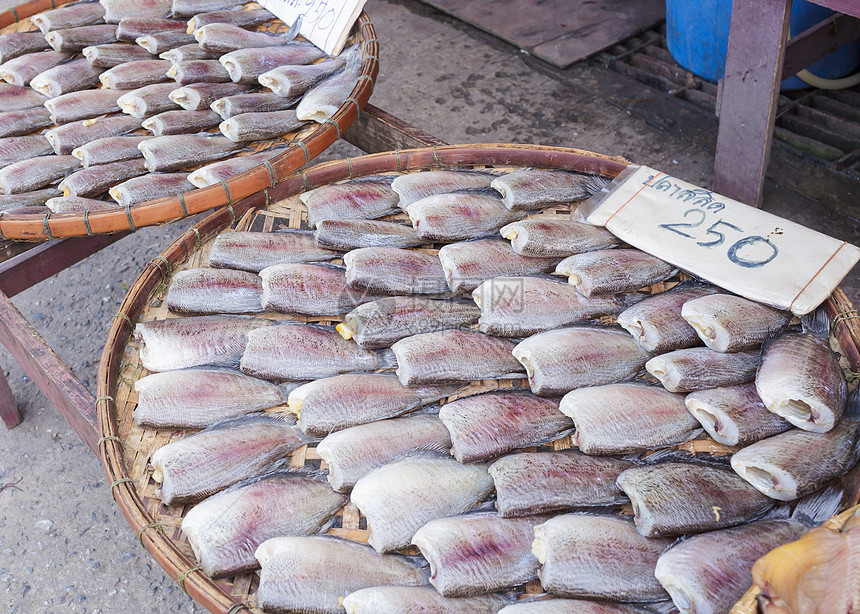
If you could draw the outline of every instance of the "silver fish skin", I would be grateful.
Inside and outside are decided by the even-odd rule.
[[[157,33],[174,31],[185,32],[185,23],[179,20],[157,17],[129,17],[121,20],[116,27],[117,37],[119,40],[132,43],[138,38],[152,34]]]
[[[166,72],[166,77],[173,79],[179,86],[200,83],[222,83],[231,81],[229,75],[222,65],[217,60],[189,60],[170,64]],[[167,60],[159,60],[163,62],[167,62]]]
[[[347,614],[495,614],[509,601],[504,598],[494,595],[484,595],[466,598],[446,598],[433,588],[427,587],[373,587],[359,590],[349,594],[343,601],[343,607]]]
[[[652,573],[659,556],[671,543],[670,539],[646,538],[638,533],[633,523],[619,517],[568,514],[555,517],[535,527],[532,551],[542,565],[540,576],[542,587],[552,594],[566,597],[645,602],[664,600],[667,594]]]
[[[284,98],[269,92],[253,92],[245,94],[238,94],[218,99],[210,104],[210,109],[216,113],[224,120],[239,115],[252,112],[280,111],[288,109],[295,105],[298,99]]]
[[[60,196],[47,199],[44,204],[54,213],[71,213],[87,211],[101,211],[115,208],[117,205],[113,202],[75,196]]]
[[[475,171],[438,170],[406,174],[396,177],[392,183],[392,188],[400,197],[399,206],[405,210],[407,206],[426,197],[459,191],[473,189],[488,188],[496,175],[487,172]]]
[[[188,20],[187,24],[186,31],[193,33],[193,31],[203,26],[213,23],[228,23],[242,27],[248,28],[257,26],[277,18],[272,13],[265,9],[260,9],[238,10],[218,10],[209,12],[197,13]]]
[[[171,65],[167,60],[152,59],[128,62],[109,69],[102,73],[99,78],[103,87],[121,90],[134,90],[152,84],[164,82],[169,80],[166,74]]]
[[[296,472],[283,470],[244,480],[196,505],[183,519],[181,527],[188,540],[203,571],[213,578],[224,577],[255,568],[259,565],[254,555],[259,545],[272,538],[291,535],[309,535],[322,529],[336,511],[346,503],[346,497],[333,491],[323,479]]]
[[[596,176],[553,169],[522,168],[496,178],[490,186],[501,194],[505,206],[512,210],[537,209],[557,203],[563,203],[584,199],[601,190],[606,181]]]
[[[0,137],[4,138],[15,136],[21,136],[31,132],[37,129],[51,124],[50,113],[43,106],[5,112],[0,112]]]
[[[412,540],[430,564],[430,581],[440,594],[446,597],[469,597],[489,593],[536,579],[540,565],[531,552],[534,527],[546,521],[546,517],[536,516],[521,518],[502,518],[494,512],[482,512],[432,520],[418,530]],[[476,556],[476,553],[491,553],[493,556]]]
[[[184,134],[199,132],[218,124],[220,120],[219,116],[213,112],[208,110],[193,111],[181,110],[164,112],[146,119],[142,122],[141,126],[156,136]]]
[[[358,44],[341,52],[339,58],[345,61],[345,67],[339,72],[333,74],[314,86],[305,93],[296,108],[298,118],[305,121],[314,121],[318,123],[324,123],[327,119],[331,119],[341,106],[345,103],[357,84],[357,80],[361,73],[361,52]]]
[[[49,69],[32,78],[30,85],[34,90],[48,97],[54,97],[71,92],[90,88],[99,85],[99,77],[105,69],[99,67],[91,66],[85,58],[79,58]]]
[[[180,271],[174,274],[169,286],[166,301],[168,309],[176,313],[201,313],[206,314],[229,313],[254,313],[263,311],[260,302],[262,288],[260,278],[252,273],[227,269],[197,268]]]
[[[481,310],[481,316],[478,322],[480,331],[493,335],[508,337],[526,337],[553,328],[565,326],[608,315],[619,313],[625,306],[625,298],[620,295],[603,295],[591,297],[584,297],[568,284],[551,279],[536,277],[498,277],[481,283],[472,293],[473,300]]]
[[[0,35],[0,63],[4,63],[14,58],[50,49],[50,46],[44,38],[44,36],[36,32],[11,32]]]
[[[645,365],[645,369],[652,375],[657,378],[666,389],[672,392],[688,392],[738,384],[753,380],[761,360],[761,354],[756,351],[746,351],[727,354],[715,351],[708,348],[688,348],[665,353],[650,359]]]
[[[329,434],[316,446],[316,452],[328,465],[330,485],[338,492],[349,492],[357,481],[375,469],[397,458],[414,452],[430,450],[446,451],[451,444],[448,432],[437,416],[421,415],[375,421],[355,426]]]
[[[98,89],[73,92],[46,100],[44,104],[45,108],[49,110],[52,122],[58,125],[80,120],[88,119],[105,114],[120,111],[117,99],[126,92],[116,90]]]
[[[309,65],[325,57],[325,53],[313,44],[301,42],[292,42],[286,45],[264,48],[242,49],[225,54],[220,57],[219,61],[227,71],[232,81],[257,85],[259,77],[266,72],[281,66]]]
[[[762,362],[755,379],[757,391],[768,410],[782,417],[798,428],[814,432],[827,432],[841,419],[847,396],[847,382],[837,359],[826,342],[808,333],[788,333],[764,343]]]
[[[59,155],[48,155],[11,164],[0,170],[0,190],[5,194],[15,194],[37,190],[50,184],[80,167],[80,161],[71,156]]]
[[[246,84],[228,83],[213,83],[194,83],[174,89],[169,96],[170,101],[187,110],[200,110],[209,108],[212,103],[221,98],[249,92],[253,87]]]
[[[308,208],[308,223],[316,229],[320,221],[328,219],[374,219],[397,212],[398,194],[392,190],[390,177],[368,177],[347,182],[325,186],[300,194],[299,199]]]
[[[142,160],[128,160],[93,167],[76,171],[61,181],[58,187],[62,190],[64,196],[92,197],[105,193],[110,187],[121,181],[148,173]],[[106,207],[113,207],[115,203],[106,203]]]
[[[392,294],[436,294],[447,292],[448,288],[443,269],[438,257],[433,254],[398,248],[368,247],[350,251],[343,256],[343,261],[346,267],[346,281],[352,287]]]
[[[173,171],[226,157],[238,148],[236,144],[220,136],[182,135],[159,136],[142,142],[138,146],[146,161],[147,168],[151,171]]]
[[[75,149],[93,140],[106,137],[123,135],[140,128],[140,119],[120,114],[118,115],[95,118],[69,123],[46,131],[45,136],[59,156],[69,154]]]
[[[347,339],[354,339],[362,348],[385,348],[408,336],[454,328],[467,328],[478,320],[479,309],[471,303],[463,301],[451,301],[423,298],[415,296],[399,296],[380,299],[357,307],[346,315],[343,322],[337,325],[338,332]]]
[[[13,163],[22,161],[48,154],[52,152],[52,148],[43,135],[29,135],[25,136],[9,137],[0,139],[0,168],[7,166]]]
[[[216,23],[203,26],[192,33],[202,49],[214,52],[227,53],[246,48],[254,48],[269,47],[289,44],[289,40],[283,36],[262,32],[253,32],[232,24]]]
[[[258,75],[257,80],[260,85],[269,89],[277,96],[288,98],[293,98],[303,96],[314,85],[344,69],[346,62],[337,58],[330,58],[315,64],[285,65],[274,67]]]
[[[285,400],[277,386],[268,382],[247,376],[236,371],[225,369],[202,369],[198,368],[155,373],[139,379],[135,384],[135,391],[139,393],[140,399],[134,413],[135,424],[155,428],[203,428],[224,420],[278,406]]]
[[[483,282],[497,277],[512,276],[526,276],[553,270],[558,262],[558,258],[522,256],[513,252],[509,243],[500,239],[480,240],[459,242],[443,246],[439,251],[439,255],[448,285],[452,292],[472,292]]]
[[[371,371],[381,367],[380,358],[376,353],[359,348],[356,344],[344,340],[333,327],[293,324],[283,324],[272,329],[249,333],[248,343],[240,364],[241,370],[247,374],[268,379],[297,381],[322,378],[357,371]]]
[[[523,369],[511,353],[515,345],[513,341],[488,336],[476,331],[452,330],[419,334],[399,340],[391,348],[398,360],[397,376],[404,385],[452,383],[500,378],[521,377]]]
[[[266,414],[249,414],[216,423],[200,432],[169,443],[155,451],[151,458],[154,481],[160,484],[160,498],[166,506],[200,501],[240,481],[262,473],[276,461],[310,441],[303,433],[283,420]]]
[[[799,539],[808,529],[794,520],[764,520],[741,526],[693,536],[677,544],[661,555],[655,568],[655,576],[671,595],[681,614],[718,614],[729,611],[749,587],[752,566],[759,558],[778,546]]]
[[[588,326],[574,326],[569,328],[553,329],[530,337],[516,345],[512,353],[527,372],[532,392],[542,396],[562,395],[577,388],[613,383],[633,378],[652,356],[640,347],[626,332],[616,328]]]
[[[791,320],[791,313],[773,308],[741,297],[725,294],[714,294],[685,302],[681,311],[682,318],[690,324],[707,347],[719,352],[731,352],[758,347],[764,340],[783,329]]]
[[[175,83],[157,83],[136,89],[121,96],[117,101],[123,113],[142,119],[166,111],[179,109],[181,107],[168,96],[176,89]]]
[[[322,536],[318,537],[280,537],[266,541],[257,549],[256,556],[262,567],[257,598],[258,603],[264,610],[312,612],[316,614],[343,614],[344,609],[341,603],[345,595],[363,588],[383,586],[421,586],[427,584],[426,572],[411,564],[407,559],[394,555],[380,555],[366,545],[343,539]]]
[[[173,48],[188,44],[192,44],[196,42],[193,36],[184,32],[175,29],[174,31],[162,32],[150,34],[135,39],[135,43],[151,54],[157,55]]]
[[[596,294],[610,294],[622,292],[631,292],[648,285],[665,280],[678,272],[676,267],[638,249],[615,249],[589,252],[574,255],[564,259],[556,267],[556,274],[569,277],[569,283],[585,296]]]
[[[251,330],[272,324],[270,320],[232,316],[217,315],[213,316],[198,316],[138,323],[135,327],[134,336],[138,344],[141,362],[145,369],[156,372],[204,366],[237,367],[247,344],[247,335]]]
[[[171,6],[171,0],[99,0],[100,4],[104,7],[105,11],[104,20],[108,23],[120,23],[123,19],[143,17],[156,18],[165,18],[170,14]]]
[[[788,430],[792,426],[785,419],[767,410],[756,390],[754,382],[748,382],[737,386],[721,387],[693,392],[686,396],[685,403],[691,414],[698,420],[709,435],[719,443],[730,446],[744,446]]]
[[[143,141],[152,137],[148,136],[119,136],[96,139],[72,150],[72,155],[80,160],[84,168],[125,160],[137,158],[142,159],[142,155],[137,146]]]
[[[621,383],[599,386],[591,386],[572,391],[564,396],[560,404],[560,410],[572,419],[577,429],[572,439],[582,452],[595,455],[622,454],[669,446],[688,441],[702,432],[700,424],[687,412],[683,395],[669,392],[658,386],[634,383]]]
[[[522,213],[512,212],[504,207],[497,197],[474,193],[454,193],[430,196],[408,205],[406,211],[419,237],[426,240],[439,241],[457,241],[469,239],[478,236],[490,234],[505,225],[524,216]]]
[[[571,220],[528,219],[508,224],[500,229],[501,236],[511,241],[513,252],[523,255],[563,258],[578,253],[615,247],[623,243],[605,228]]]
[[[663,537],[704,532],[745,523],[762,517],[774,507],[774,501],[761,493],[730,469],[699,464],[667,462],[631,468],[619,475],[616,483],[631,499],[637,531],[647,537]]]
[[[39,28],[43,35],[50,31],[102,23],[105,10],[98,2],[84,2],[39,13],[31,17],[31,22]]]
[[[4,109],[4,112],[8,112],[29,109],[42,106],[47,98],[44,95],[37,92],[31,88],[4,83],[0,83],[0,108]]]
[[[735,453],[731,459],[732,468],[753,486],[769,497],[782,501],[791,501],[812,492],[833,479],[842,475],[857,463],[860,456],[860,423],[845,418],[827,433],[818,433],[792,429],[752,444]]]
[[[272,139],[277,138],[300,129],[306,122],[298,119],[294,110],[283,110],[279,111],[253,112],[236,115],[219,123],[219,131],[233,142],[241,142]]]
[[[199,13],[210,10],[220,10],[231,9],[241,7],[242,3],[240,0],[172,0],[171,13],[175,18],[190,18]]]
[[[316,246],[313,235],[307,231],[258,232],[240,231],[219,234],[213,243],[208,259],[210,267],[235,269],[253,272],[257,272],[277,264],[292,263],[319,262],[332,259],[337,254]]]
[[[555,598],[550,600],[528,601],[509,605],[499,610],[499,614],[644,614],[647,610],[620,604],[599,601],[579,600]]]
[[[220,54],[213,52],[205,51],[196,43],[181,46],[159,54],[159,58],[168,60],[174,63],[191,60],[200,59],[218,59]]]
[[[140,46],[124,43],[112,43],[85,47],[82,51],[83,55],[92,66],[107,68],[112,68],[127,62],[153,59],[151,54]]]
[[[493,478],[497,494],[496,506],[500,515],[504,517],[515,517],[567,510],[580,507],[619,505],[630,501],[614,483],[621,472],[633,466],[632,462],[618,458],[589,456],[574,450],[551,452],[518,453],[502,457],[489,466],[489,473]]]
[[[351,500],[366,518],[370,534],[368,542],[378,553],[390,552],[409,545],[418,530],[432,520],[462,513],[473,508],[493,490],[493,483],[484,464],[463,465],[452,458],[426,454],[396,460],[374,470],[357,481],[351,493]]]
[[[100,24],[51,31],[45,35],[45,39],[55,51],[76,53],[89,46],[104,44],[116,41],[116,30],[112,25]]]
[[[520,448],[542,444],[560,438],[574,427],[570,418],[559,411],[558,399],[541,398],[526,392],[503,392],[497,391],[462,398],[443,405],[438,416],[451,435],[452,447],[451,453],[461,463],[479,462],[493,459],[503,454]]]
[[[344,313],[365,302],[378,298],[378,294],[349,287],[343,271],[340,267],[302,263],[286,263],[269,266],[258,273],[262,283],[261,303],[264,310],[297,315],[332,315]]]
[[[48,51],[31,53],[11,59],[0,65],[0,78],[10,84],[18,86],[26,86],[30,84],[33,78],[42,73],[61,64],[71,58],[73,54],[68,52]]]
[[[188,180],[196,187],[205,187],[216,184],[240,174],[257,166],[263,162],[281,154],[283,149],[275,148],[248,155],[237,155],[226,160],[215,162],[197,169],[188,175]],[[248,264],[244,266],[260,266]]]
[[[423,245],[424,241],[419,238],[411,227],[399,223],[375,220],[348,220],[323,220],[317,226],[314,236],[317,245],[329,249],[345,251],[361,248],[372,247],[403,248]]]
[[[618,324],[628,331],[643,348],[651,352],[661,353],[700,345],[701,341],[694,328],[687,323],[681,316],[682,305],[687,301],[720,292],[718,288],[711,286],[678,286],[670,290],[654,295],[628,308],[618,315]]]

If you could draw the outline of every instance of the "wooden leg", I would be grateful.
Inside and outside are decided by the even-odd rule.
[[[13,395],[10,387],[4,375],[0,371],[0,417],[7,428],[11,428],[19,424],[21,420],[20,414],[18,410],[16,400]]]
[[[715,161],[714,190],[720,193],[751,205],[760,206],[765,172],[769,160],[792,0],[734,0],[725,75],[723,83]]]

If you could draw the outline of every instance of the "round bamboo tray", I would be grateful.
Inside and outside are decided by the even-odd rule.
[[[257,151],[278,144],[288,145],[283,152],[252,169],[219,184],[127,207],[89,212],[57,214],[0,214],[0,238],[23,241],[39,241],[67,237],[115,233],[174,221],[223,206],[229,206],[266,188],[272,187],[293,172],[309,162],[337,140],[354,122],[372,94],[379,67],[378,62],[379,48],[373,24],[367,14],[362,11],[347,44],[360,43],[362,56],[361,74],[347,100],[329,120],[322,124],[312,123],[296,132],[288,133],[273,141],[254,142],[252,146]],[[36,31],[29,18],[33,15],[68,3],[73,0],[31,0],[0,13],[0,33]],[[288,28],[278,21],[276,26],[260,26],[260,31],[283,32]]]
[[[187,268],[205,266],[213,238],[220,233],[235,230],[269,231],[280,228],[308,228],[306,210],[297,197],[300,193],[326,184],[372,174],[394,174],[453,167],[465,168],[490,167],[502,171],[524,166],[556,168],[614,177],[626,166],[626,160],[576,150],[522,145],[492,145],[448,146],[382,153],[320,164],[290,175],[284,182],[212,214],[180,237],[157,258],[148,263],[127,294],[113,322],[99,367],[97,410],[101,437],[99,447],[112,493],[139,540],[171,577],[178,580],[185,590],[211,612],[234,614],[243,608],[256,613],[256,574],[246,573],[215,582],[196,567],[191,549],[178,527],[190,506],[164,506],[157,497],[150,459],[156,449],[185,435],[184,431],[146,429],[135,425],[132,416],[137,399],[133,383],[148,373],[140,363],[137,343],[131,336],[135,323],[170,317],[163,300],[172,274]],[[329,533],[365,542],[368,534],[362,517],[350,502],[339,513]],[[856,320],[843,319],[835,324],[836,334],[850,349],[842,353],[855,371],[860,363],[860,330]],[[292,467],[326,467],[312,446],[304,446],[291,455]],[[733,450],[706,438],[678,446],[692,453],[727,454]],[[466,395],[485,390],[523,385],[523,380],[491,380],[473,384]],[[265,318],[327,324],[340,322],[340,316],[302,317],[266,313]],[[838,289],[830,301],[831,315],[850,309],[850,305]],[[572,206],[560,204],[541,213],[537,217],[571,217]],[[564,449],[572,446],[568,436],[541,449]],[[538,581],[526,585],[526,594],[543,592]],[[674,284],[655,284],[649,291],[660,292]],[[425,250],[435,254],[434,245]]]

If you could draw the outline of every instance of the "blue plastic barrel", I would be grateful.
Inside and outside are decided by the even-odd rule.
[[[732,0],[666,0],[667,19],[666,30],[668,48],[673,57],[682,67],[707,80],[715,82],[724,76],[732,7]],[[860,39],[844,46],[808,67],[809,72],[821,77],[831,79],[844,77],[860,67]],[[794,0],[790,20],[791,36],[800,33],[830,16],[833,11],[804,0]],[[810,87],[795,76],[783,81],[781,89],[785,90]]]

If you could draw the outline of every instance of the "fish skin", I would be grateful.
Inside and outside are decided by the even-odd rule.
[[[410,336],[396,342],[391,348],[398,360],[397,376],[404,385],[453,383],[511,377],[520,377],[523,369],[510,352],[515,348],[514,342],[505,339],[488,336],[476,331],[452,330],[443,330]]]
[[[118,115],[101,117],[68,123],[46,131],[45,135],[58,155],[69,155],[75,149],[86,144],[91,141],[101,138],[124,135],[140,128],[140,119],[120,114]]]
[[[43,135],[29,135],[27,136],[8,137],[0,139],[0,168],[7,166],[13,163],[29,159],[48,154],[52,152],[52,148]]]
[[[322,220],[317,226],[314,236],[317,245],[328,249],[344,251],[368,247],[402,248],[418,246],[426,243],[417,236],[412,228],[400,223],[376,220]]]
[[[238,148],[236,144],[221,136],[183,135],[168,135],[154,138],[141,142],[138,147],[145,158],[147,168],[153,172],[159,171],[166,172],[173,171],[226,157]]]
[[[356,87],[358,78],[361,74],[361,52],[358,44],[346,49],[340,54],[339,58],[345,61],[345,66],[342,70],[331,75],[309,89],[303,96],[296,108],[298,119],[305,121],[314,121],[321,124],[332,117],[346,101]]]
[[[378,294],[348,286],[346,276],[341,268],[328,265],[318,265],[303,263],[284,263],[268,267],[259,272],[262,283],[261,303],[264,310],[297,315],[334,315],[348,312],[359,304],[378,298]]]
[[[345,496],[334,492],[323,479],[297,472],[281,470],[242,481],[196,505],[183,519],[181,527],[205,573],[214,578],[225,577],[259,566],[254,554],[260,544],[271,538],[289,535],[308,535],[319,531],[347,500]]]
[[[174,274],[169,286],[166,301],[168,309],[176,313],[199,313],[206,314],[229,313],[255,313],[263,311],[260,302],[262,290],[260,278],[252,273],[228,269],[197,268],[180,271]]]
[[[169,97],[175,88],[175,83],[157,83],[136,89],[121,96],[117,101],[123,113],[142,119],[165,111],[177,109],[181,107]]]
[[[669,352],[650,359],[645,365],[645,369],[652,375],[657,378],[666,389],[672,392],[686,392],[740,384],[754,379],[761,360],[760,351],[745,351],[728,354],[714,351],[709,348],[689,348]]]
[[[0,112],[0,137],[4,138],[16,136],[22,136],[35,130],[51,124],[50,113],[43,107],[29,108],[5,112]]]
[[[183,21],[159,17],[131,17],[122,19],[118,24],[116,28],[117,38],[122,41],[133,43],[139,38],[145,36],[156,33],[174,31],[185,32],[185,25]]]
[[[288,44],[290,41],[286,38],[278,35],[262,32],[252,32],[235,25],[222,23],[216,23],[203,26],[192,33],[201,48],[207,51],[218,52],[223,54],[246,48],[254,48],[269,47]]]
[[[98,0],[105,9],[104,21],[108,23],[119,23],[124,19],[141,17],[164,18],[170,14],[172,0]]]
[[[615,247],[623,242],[602,227],[566,219],[555,220],[539,219],[527,219],[508,224],[500,229],[500,233],[503,238],[510,240],[513,251],[521,255],[563,258],[578,253]]]
[[[419,237],[426,240],[439,241],[459,241],[490,234],[513,221],[522,218],[524,214],[506,209],[499,198],[477,193],[454,193],[430,196],[412,203],[405,208]]]
[[[343,599],[343,607],[347,614],[495,614],[509,601],[504,598],[496,595],[485,595],[466,598],[447,598],[440,595],[433,587],[371,587],[352,592]]]
[[[734,386],[721,387],[693,392],[686,396],[685,403],[689,411],[702,425],[711,437],[721,444],[732,446],[745,446],[785,431],[791,428],[791,424],[781,417],[768,411],[757,392],[753,381]]]
[[[560,438],[573,427],[573,422],[567,416],[560,412],[558,399],[541,398],[524,391],[509,392],[497,391],[462,398],[441,406],[439,417],[451,435],[452,447],[451,453],[461,463],[479,462],[493,459],[503,454],[520,448],[538,445]]]
[[[702,342],[694,328],[682,318],[681,314],[683,305],[686,301],[718,293],[719,289],[712,286],[686,286],[680,285],[668,291],[651,296],[628,308],[618,315],[618,324],[628,331],[639,344],[648,351],[660,353],[697,346]]]
[[[374,219],[397,212],[398,194],[392,190],[390,177],[381,176],[377,177],[369,177],[342,183],[328,185],[299,194],[299,199],[308,208],[308,223],[316,229],[319,222],[326,219]]]
[[[617,328],[590,326],[575,326],[555,329],[534,335],[516,345],[512,353],[527,372],[532,392],[542,396],[560,395],[581,387],[607,384],[633,378],[643,367],[651,355],[640,347],[627,333]]]
[[[571,391],[560,402],[560,411],[572,418],[577,429],[571,438],[582,452],[595,455],[622,454],[670,446],[691,440],[702,432],[700,424],[687,412],[683,395],[669,392],[658,386],[635,383],[619,383],[597,386],[590,386]]]
[[[222,55],[218,60],[228,73],[233,82],[258,85],[258,77],[266,72],[281,66],[309,65],[327,56],[320,48],[312,44],[304,42],[292,42],[286,45],[270,47],[247,49],[241,49]]]
[[[230,82],[231,80],[225,68],[216,60],[190,60],[170,64],[166,70],[166,78],[174,79],[177,84],[181,86],[199,83],[221,83]],[[164,62],[168,60],[158,60]]]
[[[247,336],[250,331],[274,323],[268,320],[235,316],[216,315],[212,316],[197,316],[138,323],[133,332],[138,344],[140,360],[145,369],[156,372],[194,367],[209,366],[237,367],[247,344]]]
[[[194,83],[174,89],[169,96],[170,100],[177,105],[187,110],[200,110],[209,108],[212,103],[221,98],[249,92],[253,87],[245,84],[230,83]]]
[[[540,564],[531,552],[534,527],[546,521],[548,517],[534,516],[523,518],[502,518],[494,512],[482,512],[432,520],[418,530],[412,540],[430,564],[430,582],[443,597],[472,597],[518,585],[536,579]]]
[[[27,54],[11,59],[0,65],[0,78],[10,84],[18,86],[26,86],[30,84],[33,78],[42,73],[61,64],[71,58],[73,54],[68,52],[48,51],[42,51]]]
[[[209,10],[224,10],[239,7],[243,4],[240,0],[172,0],[171,13],[176,18],[188,19],[199,13]]]
[[[676,267],[638,249],[614,249],[581,253],[566,258],[558,264],[555,271],[557,275],[567,276],[571,285],[584,295],[631,292],[648,285],[665,280],[678,272]]]
[[[43,51],[51,48],[43,36],[36,32],[11,32],[0,35],[0,63],[4,63],[14,58],[24,55]]]
[[[171,65],[167,60],[154,59],[127,62],[107,70],[101,74],[99,78],[102,86],[110,89],[127,90],[134,90],[152,84],[164,82],[170,80],[166,74]]]
[[[254,27],[275,19],[277,18],[269,11],[261,8],[262,9],[236,10],[221,10],[199,13],[194,14],[187,22],[186,31],[190,33],[203,26],[212,23],[228,23],[246,28]]]
[[[326,536],[313,537],[280,537],[263,542],[256,552],[256,556],[262,567],[257,595],[258,605],[265,610],[312,612],[318,614],[343,614],[341,603],[344,596],[360,589],[379,586],[421,586],[427,584],[426,572],[411,564],[406,558],[395,555],[380,555],[366,545],[343,539]]]
[[[847,382],[837,359],[826,342],[808,333],[787,333],[764,344],[762,355],[762,361],[755,379],[757,391],[768,410],[784,418],[798,428],[814,432],[827,432],[841,419],[847,398]]]
[[[728,468],[699,464],[667,462],[630,468],[619,475],[616,483],[628,496],[633,504],[634,520],[637,530],[646,537],[662,537],[704,532],[745,523],[762,517],[774,507],[774,500],[765,496]]]
[[[218,59],[220,54],[203,50],[196,42],[195,43],[181,46],[159,54],[160,59],[166,59],[174,63],[197,59]]]
[[[600,601],[592,601],[555,598],[549,600],[527,601],[506,606],[500,610],[498,614],[642,614],[646,612],[641,609],[624,605]]]
[[[357,307],[346,315],[342,324],[337,325],[338,331],[348,339],[354,339],[361,347],[370,349],[388,347],[403,338],[417,334],[438,331],[453,328],[466,328],[477,321],[480,312],[473,304],[462,301],[451,301],[423,298],[415,296],[385,297]]]
[[[681,312],[683,319],[690,324],[707,347],[720,352],[733,352],[757,347],[766,339],[783,329],[791,319],[791,312],[784,311],[736,296],[724,294],[714,294],[685,302]]]
[[[116,41],[116,29],[112,25],[104,24],[99,24],[55,30],[46,34],[45,39],[55,51],[76,53],[87,47]]]
[[[45,189],[37,190],[9,195],[0,195],[0,210],[7,211],[20,207],[35,207],[43,205],[51,198],[60,195],[59,191],[53,188],[47,188]]]
[[[60,196],[47,199],[44,204],[54,213],[73,213],[87,211],[101,211],[116,208],[116,203],[109,201],[98,200],[89,198],[74,196]]]
[[[507,241],[499,239],[487,239],[452,243],[444,246],[438,251],[449,288],[453,292],[472,292],[483,282],[497,277],[512,276],[526,276],[553,270],[558,262],[558,258],[522,256],[514,252]]]
[[[0,83],[0,107],[6,112],[22,110],[42,106],[47,98],[29,87],[19,86],[6,83]]]
[[[99,77],[105,69],[99,67],[91,66],[85,58],[72,60],[49,69],[33,77],[30,82],[30,87],[42,94],[49,97],[54,97],[71,92],[90,88],[99,85]]]
[[[305,94],[308,90],[321,81],[334,75],[345,67],[345,62],[338,58],[330,58],[315,64],[285,65],[274,67],[258,75],[257,82],[272,91],[275,95],[286,98],[298,98]]]
[[[332,259],[337,254],[316,246],[311,233],[299,231],[262,232],[236,231],[217,235],[208,257],[209,267],[237,269],[252,272],[258,272],[273,265],[287,263],[321,262]]]
[[[755,561],[777,547],[798,538],[808,530],[795,520],[762,520],[746,525],[692,536],[672,547],[660,556],[655,569],[655,576],[673,597],[673,601],[682,614],[719,614],[729,611],[750,586],[750,574]]]
[[[62,190],[64,196],[92,197],[106,192],[109,188],[117,183],[133,177],[145,174],[147,171],[142,160],[128,160],[93,167],[76,171],[61,181],[58,187]],[[105,207],[114,207],[115,203],[106,203]]]
[[[400,197],[400,208],[404,209],[412,203],[429,196],[449,193],[463,190],[488,188],[496,175],[491,173],[476,170],[470,171],[439,170],[406,174],[396,177],[392,183],[392,188]]]
[[[346,281],[351,287],[391,294],[437,294],[447,292],[448,288],[440,261],[436,255],[406,249],[379,247],[369,247],[352,250],[343,256],[343,261],[346,267]]]
[[[0,189],[5,194],[15,194],[37,190],[50,184],[74,170],[80,168],[80,161],[71,156],[59,155],[47,155],[32,159],[14,163],[0,170]]]
[[[177,110],[164,112],[146,119],[142,122],[141,126],[156,136],[184,134],[199,132],[218,124],[221,119],[214,112],[207,110],[194,111]]]
[[[375,421],[357,425],[328,434],[316,447],[316,452],[328,465],[328,481],[337,492],[349,492],[358,480],[377,468],[401,456],[420,451],[433,450],[443,452],[450,448],[451,443],[448,431],[435,415],[417,415]]]
[[[210,104],[210,109],[219,115],[221,119],[226,120],[238,115],[253,112],[279,111],[288,109],[294,106],[298,99],[284,98],[269,92],[253,92],[244,94],[238,94],[217,99]]]
[[[192,44],[196,42],[193,36],[180,30],[173,30],[173,31],[153,33],[135,39],[135,43],[153,55],[157,55],[173,48],[188,44]]]
[[[573,449],[554,452],[523,452],[502,457],[489,466],[489,473],[493,478],[497,494],[496,507],[502,517],[515,517],[569,510],[578,507],[619,505],[630,501],[615,484],[618,474],[635,465],[631,462],[620,458],[589,456]]]
[[[49,110],[52,122],[58,125],[80,120],[93,118],[105,114],[120,111],[117,99],[126,92],[115,90],[101,89],[73,92],[46,100],[44,104],[45,108]]]
[[[219,183],[253,168],[264,162],[273,158],[284,152],[283,148],[274,148],[265,150],[255,154],[245,155],[236,155],[231,158],[206,165],[194,171],[188,175],[188,179],[195,187],[205,187]],[[259,266],[248,264],[247,266]]]
[[[102,23],[105,12],[103,7],[98,2],[86,2],[42,12],[32,16],[31,21],[44,34],[54,30],[71,28],[88,25]]]
[[[596,176],[553,169],[522,168],[496,178],[490,185],[502,195],[505,207],[512,210],[522,210],[543,208],[557,203],[563,203],[584,199],[599,191],[603,187]]]
[[[129,136],[124,136],[107,137],[96,139],[71,151],[72,155],[80,160],[84,168],[125,160],[138,158],[142,159],[142,155],[137,146],[141,142],[152,137],[148,135],[142,136],[133,135]]]
[[[153,59],[152,54],[141,47],[133,44],[123,43],[111,43],[109,44],[97,45],[85,47],[81,52],[91,65],[104,68],[112,68],[127,62],[151,59]]]
[[[309,442],[308,438],[295,427],[272,415],[254,413],[218,422],[197,433],[169,443],[155,451],[151,458],[154,481],[160,484],[160,497],[164,505],[184,504],[200,501],[240,481],[262,473],[275,462]]]
[[[637,532],[633,523],[619,517],[569,514],[555,517],[536,527],[532,551],[541,563],[540,580],[545,590],[555,595],[566,597],[600,599],[615,601],[663,601],[667,594],[653,575],[653,570],[661,553],[672,543],[670,539],[646,538]]]
[[[298,119],[294,110],[281,110],[279,111],[252,112],[236,115],[219,123],[219,131],[233,142],[241,142],[272,139],[280,137],[288,133],[299,130],[306,122]]]
[[[409,545],[416,532],[431,520],[461,513],[473,508],[493,490],[493,483],[484,464],[463,465],[450,457],[425,454],[396,460],[374,470],[357,481],[351,493],[351,500],[366,518],[370,534],[368,542],[379,553],[389,552]]]
[[[110,188],[108,192],[113,199],[122,206],[132,205],[164,197],[173,196],[191,190],[194,186],[188,182],[186,173],[151,173],[127,180]]]

